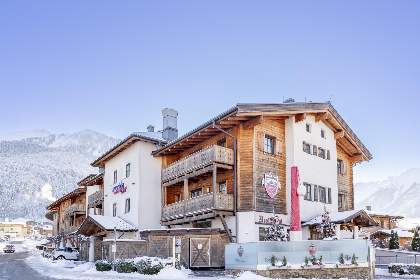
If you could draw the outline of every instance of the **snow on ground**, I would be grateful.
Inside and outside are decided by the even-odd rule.
[[[30,255],[26,261],[29,266],[42,275],[48,276],[54,279],[66,279],[93,280],[98,279],[105,280],[116,279],[114,280],[133,279],[164,280],[181,279],[214,280],[214,279],[223,280],[271,280],[270,278],[259,276],[247,270],[237,277],[227,276],[211,276],[211,272],[208,276],[195,276],[191,270],[186,269],[178,270],[170,267],[162,269],[157,275],[144,275],[137,273],[119,273],[111,271],[105,272],[96,271],[94,263],[63,260],[54,261],[42,257],[42,251],[34,249],[37,244],[42,244],[42,241],[25,240],[25,245],[30,251]],[[387,269],[376,269],[376,279],[420,279],[420,276],[408,275],[391,275]],[[292,280],[299,280],[303,278],[292,278]],[[341,278],[341,280],[347,280],[347,278]],[[320,280],[327,280],[325,279],[317,279]]]

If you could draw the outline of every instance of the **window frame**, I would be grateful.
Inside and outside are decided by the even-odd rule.
[[[311,132],[311,124],[307,123],[306,124],[306,129],[305,127],[306,132],[312,133]]]
[[[117,170],[114,170],[114,171],[113,175],[114,173],[113,180],[113,184],[116,184],[118,181],[118,177]]]
[[[312,154],[311,151],[311,144],[306,143],[306,153],[310,155]]]
[[[343,168],[342,170],[343,166],[343,161],[339,159],[337,159],[337,174],[342,175],[343,173]]]
[[[275,138],[268,135],[265,135],[264,140],[264,151],[265,153],[274,155],[275,151],[275,146],[274,148],[275,142]],[[271,143],[268,143],[269,142]]]
[[[227,181],[225,180],[220,182],[219,183],[219,193],[226,194],[227,194]],[[224,186],[224,191],[223,193],[221,187]]]
[[[312,185],[310,184],[306,184],[306,200],[311,201],[312,201]]]
[[[116,217],[117,213],[117,203],[113,203],[113,217]]]
[[[226,137],[223,138],[218,140],[217,143],[218,146],[225,147],[226,149],[227,145]]]
[[[129,164],[126,164],[126,178],[130,177],[131,175],[131,163],[127,163]]]
[[[342,194],[338,194],[338,209],[344,209],[343,204],[344,206],[344,195]]]
[[[125,213],[129,213],[131,209],[131,203],[130,198],[126,198],[125,203]]]

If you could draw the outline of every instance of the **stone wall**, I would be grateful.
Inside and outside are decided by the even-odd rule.
[[[309,279],[313,278],[322,279],[337,279],[341,278],[356,279],[374,279],[374,268],[373,270],[369,267],[353,267],[349,268],[342,267],[338,268],[319,268],[285,269],[254,270],[250,271],[258,275],[271,278],[281,278],[285,279],[292,278],[300,278]],[[226,270],[226,274],[237,275],[243,272],[242,270]]]

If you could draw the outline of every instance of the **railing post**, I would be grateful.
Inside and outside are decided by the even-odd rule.
[[[184,180],[184,200],[183,213],[185,216],[186,212],[186,203],[188,196],[188,180],[186,177]]]
[[[217,176],[217,167],[215,163],[213,166],[213,207],[217,208],[216,207],[216,192]]]

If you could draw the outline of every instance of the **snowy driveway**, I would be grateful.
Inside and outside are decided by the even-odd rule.
[[[28,252],[19,252],[17,253],[0,253],[0,279],[5,280],[27,279],[36,280],[46,280],[51,278],[39,274],[26,264],[25,260],[28,256]]]

